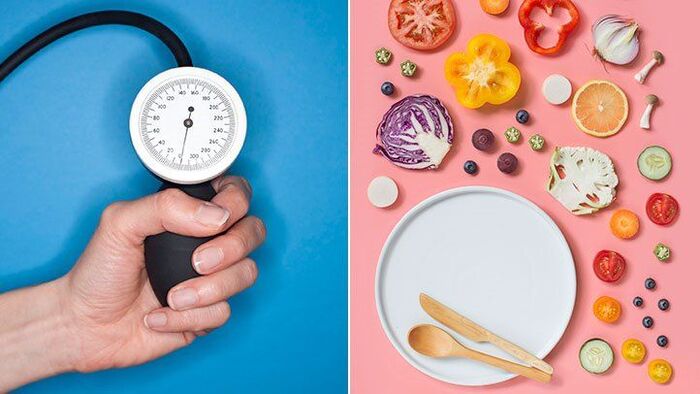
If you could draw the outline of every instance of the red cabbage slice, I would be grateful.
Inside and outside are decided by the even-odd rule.
[[[373,152],[383,156],[398,166],[410,169],[436,169],[440,164],[450,149],[453,141],[453,126],[451,118],[447,110],[436,97],[429,95],[416,95],[405,97],[393,105],[384,116],[377,129],[377,144]]]

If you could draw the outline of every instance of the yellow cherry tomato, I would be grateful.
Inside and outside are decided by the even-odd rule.
[[[517,67],[509,62],[511,52],[507,43],[499,37],[489,34],[479,34],[471,39],[468,44],[466,52],[457,52],[450,55],[447,59],[445,65],[445,75],[448,82],[453,88],[460,103],[465,107],[475,109],[489,103],[496,105],[502,104],[513,98],[519,89],[521,81],[521,76]]]
[[[594,303],[593,308],[594,315],[600,320],[607,323],[613,323],[618,320],[621,314],[621,304],[615,299],[611,297],[607,296],[602,296],[597,299]]]
[[[623,358],[629,362],[637,364],[642,362],[646,354],[646,349],[643,343],[636,339],[628,339],[622,343],[622,351],[621,351]]]
[[[649,362],[648,369],[648,373],[651,379],[655,382],[661,384],[667,383],[670,379],[673,373],[672,367],[668,361],[661,359],[656,359]]]

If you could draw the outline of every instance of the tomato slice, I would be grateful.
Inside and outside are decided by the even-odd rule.
[[[509,5],[510,0],[480,0],[479,2],[482,9],[485,12],[492,15],[497,15],[501,14],[506,11]]]
[[[615,282],[621,278],[626,268],[626,262],[623,256],[616,252],[608,250],[601,250],[594,258],[593,266],[596,276],[604,282]]]
[[[594,303],[593,308],[594,315],[600,320],[607,323],[613,323],[618,320],[621,314],[621,304],[615,299],[611,297],[607,296],[602,296],[597,299]]]
[[[389,29],[393,37],[403,45],[416,50],[432,50],[444,44],[454,32],[456,22],[456,18],[453,5],[451,0],[391,0],[388,18]]]
[[[673,373],[673,369],[670,363],[663,359],[656,359],[649,362],[648,369],[648,373],[651,379],[655,382],[661,384],[665,384],[670,380]]]
[[[654,193],[649,198],[646,205],[646,212],[651,221],[659,225],[668,225],[673,222],[677,215],[678,214],[679,206],[678,202],[670,195],[663,193]]]
[[[646,355],[646,349],[643,343],[636,339],[628,339],[623,342],[621,353],[624,359],[631,363],[637,364],[641,363],[644,359]]]

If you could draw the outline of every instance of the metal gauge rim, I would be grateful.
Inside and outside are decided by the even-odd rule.
[[[234,87],[225,79],[212,71],[196,67],[178,67],[161,72],[148,81],[140,90],[133,103],[130,116],[130,132],[132,143],[140,160],[154,174],[165,180],[180,184],[195,184],[205,182],[215,178],[225,172],[235,160],[239,154],[245,140],[247,127],[246,111],[240,96]],[[142,130],[141,120],[144,109],[154,91],[174,80],[179,80],[185,78],[192,78],[205,81],[216,87],[226,97],[236,117],[235,127],[231,125],[232,135],[228,137],[233,139],[226,149],[219,160],[206,167],[192,170],[186,170],[170,167],[157,159],[146,144]]]

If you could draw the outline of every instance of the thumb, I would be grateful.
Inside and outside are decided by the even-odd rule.
[[[159,234],[166,231],[188,236],[204,237],[214,235],[222,232],[230,214],[227,209],[213,203],[200,200],[192,197],[177,189],[167,189],[136,200],[111,204],[103,213],[98,231],[106,231],[113,235],[125,239],[134,244],[141,244],[147,236]]]

